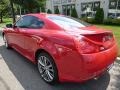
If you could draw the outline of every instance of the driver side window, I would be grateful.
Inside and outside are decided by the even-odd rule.
[[[38,28],[42,28],[44,26],[44,22],[40,20],[36,17],[32,16],[24,16],[19,20],[18,21],[15,25],[16,26],[22,28],[34,28],[34,29]]]
[[[18,22],[14,25],[21,28],[28,28],[30,24],[31,20],[31,18],[27,16],[23,16],[25,17],[21,17],[19,21],[18,19]]]

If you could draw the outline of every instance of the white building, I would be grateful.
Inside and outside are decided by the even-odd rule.
[[[71,8],[75,7],[77,11],[79,17],[83,17],[87,15],[87,16],[91,17],[95,15],[96,11],[96,10],[98,7],[103,8],[104,12],[104,15],[106,19],[108,16],[111,17],[115,17],[120,16],[120,0],[47,0],[46,4],[46,8],[51,10],[53,14],[56,8],[58,8],[61,14],[68,15],[70,15],[71,11]]]

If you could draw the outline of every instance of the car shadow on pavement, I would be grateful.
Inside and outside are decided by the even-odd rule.
[[[38,71],[36,65],[35,65],[30,62],[25,58],[18,53],[14,50],[13,49],[7,50],[4,46],[0,46],[0,53],[3,59],[9,68],[12,73],[13,73],[16,78],[20,83],[25,90],[106,90],[108,86],[110,81],[110,77],[109,73],[104,74],[104,75],[97,80],[90,80],[84,83],[62,83],[54,85],[50,85],[46,83],[41,79]]]

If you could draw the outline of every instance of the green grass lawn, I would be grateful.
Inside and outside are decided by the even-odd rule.
[[[5,27],[6,24],[12,23],[12,18],[3,18],[3,23],[0,23],[0,27]]]
[[[98,25],[96,26],[101,27],[112,31],[114,34],[117,40],[119,50],[119,54],[118,54],[120,57],[120,26],[116,26],[108,25]]]

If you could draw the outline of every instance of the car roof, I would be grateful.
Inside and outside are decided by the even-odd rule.
[[[30,14],[25,14],[28,15],[35,16],[39,18],[39,17],[44,18],[48,16],[65,16],[63,15],[57,14],[53,14],[41,13],[32,13]]]
[[[30,15],[38,17],[46,17],[47,14],[45,13],[30,13],[32,14],[27,14],[25,15]]]

